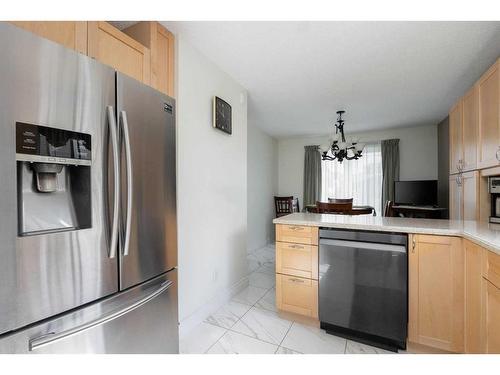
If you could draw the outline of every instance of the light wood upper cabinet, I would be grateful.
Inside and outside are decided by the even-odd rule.
[[[500,97],[500,73],[499,69],[500,63],[500,59],[482,76],[478,82],[478,105],[479,117],[478,150],[478,167],[485,168],[498,165],[500,164],[500,107],[499,103]]]
[[[465,353],[481,353],[483,349],[481,339],[481,291],[483,279],[481,273],[483,249],[479,246],[467,240],[464,240],[465,264]]]
[[[410,342],[429,346],[453,352],[462,352],[464,348],[464,255],[461,238],[453,237],[422,235],[411,235],[412,244],[409,254],[409,315],[408,338]]]
[[[475,86],[466,93],[462,99],[463,107],[463,119],[462,123],[463,127],[463,171],[469,171],[477,168],[477,149],[478,127],[478,93],[477,86]]]
[[[150,84],[150,50],[140,43],[122,32],[108,23],[99,21],[100,22],[88,22],[88,55],[98,60],[103,63],[111,66],[117,70],[133,78],[146,84]]]
[[[459,100],[454,107],[450,110],[449,115],[449,125],[450,147],[450,174],[458,173],[463,159],[463,127],[462,123],[463,119],[463,104],[462,100]]]
[[[139,22],[123,30],[122,31],[150,49],[151,51],[151,86],[160,91],[172,97],[174,96],[174,35],[157,22],[147,21]]]
[[[81,53],[87,54],[87,22],[73,21],[11,21],[12,24],[31,32],[39,36],[50,40]]]

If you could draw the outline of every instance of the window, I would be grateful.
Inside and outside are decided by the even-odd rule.
[[[353,198],[353,205],[367,205],[375,207],[376,212],[378,216],[382,216],[382,166],[381,147],[380,143],[367,143],[363,152],[363,156],[360,159],[351,161],[345,160],[341,163],[334,161],[322,161],[322,201],[327,202],[329,198]]]

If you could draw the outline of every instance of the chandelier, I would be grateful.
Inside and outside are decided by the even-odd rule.
[[[360,158],[364,147],[364,143],[354,142],[347,142],[345,137],[343,128],[344,126],[344,121],[342,116],[345,111],[337,111],[338,118],[336,123],[334,124],[335,128],[335,133],[329,141],[329,145],[325,147],[321,147],[322,155],[322,160],[327,160],[331,161],[336,160],[341,163],[344,159],[349,160],[356,160]]]

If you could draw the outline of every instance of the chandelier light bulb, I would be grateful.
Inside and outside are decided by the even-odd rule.
[[[337,160],[340,164],[344,160],[356,160],[360,158],[365,145],[364,143],[358,143],[358,138],[355,137],[347,139],[344,133],[344,121],[342,116],[345,111],[337,111],[338,118],[336,123],[334,124],[335,128],[335,132],[329,140],[329,145],[327,149],[323,144],[320,148],[322,152],[322,160],[326,160],[330,161]],[[327,154],[328,150],[331,152]]]

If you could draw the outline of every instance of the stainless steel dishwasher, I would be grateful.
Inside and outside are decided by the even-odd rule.
[[[368,231],[329,229],[320,227],[319,265],[319,318],[323,329],[330,333],[393,351],[406,348],[408,304],[407,297],[408,281],[407,244],[407,234]]]

